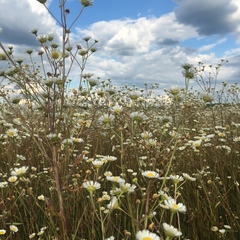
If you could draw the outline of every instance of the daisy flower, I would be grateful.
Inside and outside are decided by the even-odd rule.
[[[2,229],[0,229],[0,235],[4,235],[6,232],[6,230]]]
[[[140,112],[133,112],[130,114],[130,118],[132,118],[135,122],[140,123],[143,121],[147,120],[148,118],[144,113]]]
[[[171,180],[173,180],[174,183],[178,183],[184,180],[185,179],[181,176],[177,175],[171,175],[169,176]]]
[[[117,159],[117,157],[113,156],[103,156],[102,160],[106,161],[105,160],[108,162],[116,161]]]
[[[35,237],[36,235],[36,233],[33,233],[29,235],[29,239],[31,239]]]
[[[101,124],[110,125],[113,120],[114,120],[114,116],[111,114],[103,114],[98,120]]]
[[[120,182],[119,184],[122,192],[127,193],[131,193],[135,191],[136,185],[133,184],[132,186],[130,183],[122,183]]]
[[[15,170],[11,171],[11,175],[14,176],[19,176],[23,175],[27,172],[28,168],[27,166],[23,166],[19,168],[15,168],[13,169]]]
[[[108,209],[115,209],[119,207],[118,201],[117,197],[114,196],[111,200],[109,204],[107,206]]]
[[[107,178],[106,178],[108,181],[120,183],[125,183],[125,180],[119,176],[107,176]]]
[[[12,176],[8,178],[8,182],[13,183],[17,181],[18,177],[16,176]]]
[[[192,181],[196,181],[196,178],[192,177],[188,174],[186,173],[184,173],[182,174],[185,179],[188,180]]]
[[[45,201],[45,198],[43,194],[37,197],[39,199],[37,200],[44,201]]]
[[[181,88],[179,86],[175,85],[173,87],[172,85],[169,89],[165,90],[172,95],[174,96],[179,94],[181,90]]]
[[[18,227],[17,227],[14,225],[10,225],[9,227],[11,231],[15,233],[16,232],[18,232]]]
[[[6,131],[7,136],[11,137],[15,137],[18,136],[18,130],[13,128],[11,128]]]
[[[100,183],[91,181],[88,181],[83,183],[83,187],[87,189],[90,193],[91,194],[98,189],[100,189],[101,185]]]
[[[167,209],[169,209],[173,212],[177,212],[186,213],[186,206],[181,203],[179,203],[177,204],[175,199],[171,198],[164,200],[164,203]]]
[[[8,182],[4,181],[6,182],[0,182],[0,188],[4,188],[8,186]]]
[[[163,225],[164,231],[167,236],[171,238],[176,237],[178,237],[182,235],[182,232],[181,232],[176,228],[173,226],[166,223],[163,223]]]
[[[116,105],[112,107],[111,112],[112,110],[115,114],[119,115],[123,110],[123,107],[117,104]]]
[[[159,178],[159,174],[157,172],[153,171],[146,171],[142,172],[142,175],[149,178]]]
[[[107,240],[114,240],[116,238],[112,236],[111,237],[104,239]]]
[[[97,168],[99,168],[105,163],[101,160],[95,159],[97,160],[92,161],[92,165]]]
[[[202,99],[205,103],[210,102],[212,102],[214,99],[215,98],[213,94],[209,93],[204,93],[206,92],[200,94]]]
[[[134,100],[138,99],[139,96],[140,98],[141,92],[137,91],[130,91],[132,92],[128,92],[130,93],[128,94],[130,98],[130,99]]]
[[[136,235],[136,239],[139,240],[161,240],[159,236],[154,233],[153,233],[148,230],[141,230],[143,231],[138,231]]]
[[[141,137],[146,140],[149,139],[153,136],[151,132],[146,131],[142,133],[141,132]]]

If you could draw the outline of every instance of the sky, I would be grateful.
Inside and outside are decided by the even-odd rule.
[[[85,71],[93,73],[95,78],[99,77],[104,80],[111,79],[114,85],[119,87],[127,84],[130,86],[135,85],[142,88],[146,82],[149,85],[159,83],[160,91],[173,85],[184,86],[181,65],[185,63],[196,65],[201,61],[206,65],[217,65],[223,59],[230,61],[222,67],[218,78],[218,82],[240,83],[240,0],[219,0],[215,1],[201,0],[95,0],[93,6],[85,8],[82,14],[71,30],[71,42],[73,46],[79,44],[84,45],[82,38],[88,36],[98,40],[96,53],[90,57]],[[61,30],[55,19],[51,16],[44,6],[36,0],[0,0],[1,9],[0,24],[2,31],[0,35],[0,41],[6,46],[13,45],[15,50],[15,56],[22,57],[26,48],[40,49],[34,35],[29,32],[34,28],[38,28],[40,34],[54,34],[56,38],[60,37]],[[66,7],[71,11],[68,15],[69,26],[81,9],[80,0],[66,0]],[[59,0],[48,0],[47,5],[55,17],[59,17]],[[76,65],[72,70],[71,76],[73,87],[78,84],[80,70]],[[197,87],[195,82],[191,80],[190,85]]]

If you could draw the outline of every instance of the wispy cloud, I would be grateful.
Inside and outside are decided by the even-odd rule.
[[[223,38],[219,40],[212,44],[206,45],[203,46],[198,49],[199,53],[200,52],[208,51],[212,49],[218,45],[223,43],[227,41],[227,38]]]

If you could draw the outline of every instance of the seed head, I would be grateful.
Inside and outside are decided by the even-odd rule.
[[[93,0],[80,0],[81,3],[83,7],[86,7],[94,5],[93,4]]]

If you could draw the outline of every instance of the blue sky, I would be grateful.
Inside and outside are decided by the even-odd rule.
[[[223,67],[219,76],[219,82],[226,81],[230,83],[239,82],[240,76],[240,0],[220,0],[216,1],[202,0],[150,0],[146,1],[140,0],[95,0],[93,6],[85,8],[83,14],[73,27],[71,45],[83,44],[82,38],[87,35],[99,40],[97,47],[98,51],[89,59],[86,71],[94,73],[94,77],[105,79],[110,78],[116,86],[137,84],[141,88],[146,82],[150,84],[159,83],[162,90],[173,85],[183,86],[183,81],[180,65],[184,63],[196,64],[201,61],[207,65],[220,63],[220,59],[226,59],[230,62]],[[16,1],[15,6],[10,1],[0,0],[1,8],[6,14],[0,14],[0,26],[3,30],[0,39],[5,45],[14,45],[16,49],[16,55],[20,56],[28,46],[38,50],[38,44],[35,38],[28,32],[34,28],[38,28],[40,34],[54,34],[58,38],[61,32],[56,22],[41,4],[34,0]],[[69,22],[71,22],[81,9],[80,0],[67,0],[66,6],[70,9]],[[47,3],[54,14],[59,15],[59,0],[48,0]],[[71,77],[76,85],[79,78],[79,70],[76,66],[72,71]],[[192,81],[193,86],[197,85]]]

